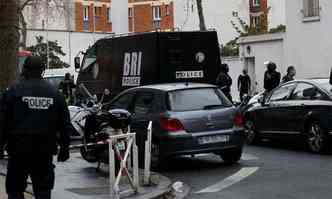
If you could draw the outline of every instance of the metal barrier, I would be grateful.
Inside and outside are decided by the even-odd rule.
[[[111,136],[110,135],[109,142],[109,162],[110,192],[110,197],[113,199],[119,199],[121,195],[126,193],[129,191],[133,191],[137,194],[139,187],[139,179],[138,156],[138,148],[136,144],[136,133],[130,133],[130,126],[128,132],[129,133]],[[152,123],[150,120],[147,130],[147,139],[145,142],[145,161],[143,185],[150,185],[151,181],[150,182],[151,171],[150,173],[151,163],[151,154],[152,132]],[[120,191],[119,185],[121,178],[124,173],[128,180],[132,190],[126,190]],[[120,168],[117,175],[115,172],[116,168],[115,163],[115,157],[120,163]],[[131,176],[130,171],[133,171]]]
[[[112,199],[119,199],[122,192],[121,191],[119,188],[119,184],[123,173],[125,174],[133,191],[136,193],[138,192],[139,184],[138,161],[138,150],[136,144],[136,133],[129,133],[120,135],[110,136],[109,147],[109,166],[110,170],[109,174],[110,180],[110,194]],[[133,164],[132,166],[133,174],[131,175],[127,166],[127,161],[129,156],[132,151],[133,155]],[[115,154],[120,163],[120,167],[119,171],[117,175],[115,175]],[[123,150],[123,146],[125,148],[124,154],[121,154],[120,150]],[[124,146],[124,142],[126,142],[127,146]],[[127,190],[123,192],[129,191]]]

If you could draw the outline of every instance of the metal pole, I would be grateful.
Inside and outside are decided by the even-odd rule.
[[[48,23],[49,7],[49,3],[50,2],[46,1],[46,7],[47,5],[46,10],[46,16],[47,14],[46,19],[46,40],[47,50],[46,48],[47,56],[47,69],[49,69],[49,39],[48,28],[49,30]]]
[[[150,178],[151,172],[150,174],[151,160],[151,151],[152,133],[152,121],[150,121],[147,130],[147,139],[145,143],[145,158],[144,175],[144,183],[145,185],[149,185],[150,183]]]
[[[93,32],[94,40],[96,40],[96,34],[95,36],[96,26],[96,8],[95,10],[96,6],[96,0],[94,0],[93,13]]]

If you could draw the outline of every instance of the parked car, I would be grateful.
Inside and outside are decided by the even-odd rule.
[[[191,83],[171,83],[165,84],[151,85],[133,88],[123,92],[116,97],[107,105],[107,109],[112,109],[117,108],[129,110],[132,114],[132,120],[131,127],[132,131],[137,133],[137,140],[140,151],[143,152],[143,144],[146,138],[146,130],[149,121],[153,121],[152,156],[152,161],[155,165],[168,158],[173,156],[204,153],[214,153],[220,155],[223,160],[228,163],[234,163],[240,160],[243,144],[245,140],[242,115],[237,114],[237,109],[227,99],[217,87],[209,84]]]
[[[256,103],[245,112],[245,124],[247,131],[247,142],[250,144],[258,142],[263,138],[289,138],[303,139],[306,143],[311,151],[317,153],[323,152],[329,149],[330,142],[330,138],[332,134],[332,87],[330,84],[328,79],[313,79],[309,80],[300,80],[294,81],[281,85],[264,98],[262,97],[258,99],[259,103]]]

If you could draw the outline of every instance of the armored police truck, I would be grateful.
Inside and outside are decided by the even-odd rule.
[[[181,82],[189,82],[210,83],[214,84],[218,74],[221,62],[220,57],[220,53],[217,35],[216,31],[199,31],[195,32],[152,32],[113,36],[99,40],[90,48],[84,53],[84,57],[81,65],[78,57],[75,58],[75,67],[80,68],[78,77],[77,84],[83,83],[94,94],[101,94],[107,87],[114,96],[124,90],[133,87],[150,84]]]

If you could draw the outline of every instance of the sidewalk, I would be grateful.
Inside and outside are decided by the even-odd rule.
[[[66,198],[75,199],[89,199],[93,198],[104,199],[110,199],[109,192],[108,165],[103,165],[100,172],[96,172],[96,164],[91,164],[82,159],[78,153],[73,153],[75,154],[71,154],[71,158],[68,162],[56,164],[56,181],[55,188],[52,193],[54,199],[62,199]],[[144,199],[155,198],[167,192],[172,182],[167,178],[157,173],[153,173],[152,177],[152,181],[157,185],[145,187],[141,187],[138,194],[126,197],[126,198],[139,199]],[[4,180],[0,177],[0,199],[6,199],[2,196],[4,191]],[[120,185],[121,190],[125,189],[129,187],[124,180]],[[3,166],[0,167],[0,172],[5,172]],[[140,172],[140,181],[143,179],[142,172]]]

